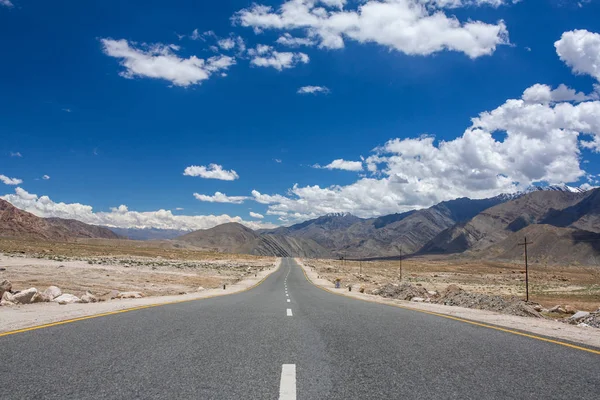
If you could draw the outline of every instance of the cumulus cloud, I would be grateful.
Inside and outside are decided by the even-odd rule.
[[[247,198],[246,196],[227,196],[226,194],[219,192],[215,192],[213,196],[195,193],[194,192],[194,196],[197,200],[205,202],[224,203],[240,204],[244,202]]]
[[[581,167],[581,147],[600,152],[600,100],[583,100],[584,95],[563,86],[554,89],[546,85],[536,84],[524,91],[523,98],[508,100],[493,110],[480,113],[460,136],[448,141],[438,141],[431,135],[409,138],[396,138],[373,150],[372,154],[364,160],[369,174],[351,184],[326,187],[315,185],[302,186],[294,185],[286,195],[268,195],[255,190],[251,193],[255,201],[268,205],[267,215],[277,215],[283,222],[294,222],[333,212],[349,212],[362,217],[370,217],[427,207],[442,201],[460,197],[485,198],[521,190],[535,183],[555,184],[576,181],[587,175]],[[330,167],[346,165],[344,160],[335,160]],[[355,162],[357,170],[360,162]]]
[[[259,44],[253,49],[249,49],[247,52],[251,59],[251,64],[260,67],[271,67],[280,71],[284,69],[292,68],[301,63],[305,64],[309,62],[309,56],[304,53],[298,52],[278,52],[271,46]]]
[[[270,6],[255,4],[236,13],[233,18],[234,23],[251,28],[257,33],[268,29],[289,31],[303,29],[306,37],[317,42],[320,47],[331,49],[343,48],[346,40],[354,40],[360,43],[375,43],[411,55],[427,55],[446,50],[462,52],[471,58],[492,54],[498,45],[509,44],[508,32],[503,21],[492,24],[479,21],[468,21],[463,23],[453,16],[448,16],[433,2],[425,2],[417,0],[368,0],[359,4],[355,10],[331,9],[323,8],[315,0],[287,0],[276,11]],[[463,0],[459,3],[479,3],[475,0],[467,2]]]
[[[362,162],[358,161],[349,161],[342,159],[336,159],[329,164],[321,167],[318,163],[313,166],[315,168],[328,169],[332,170],[335,169],[349,171],[363,171],[363,166]]]
[[[5,184],[8,185],[18,185],[22,183],[23,182],[21,179],[15,178],[10,178],[4,175],[0,174],[0,181]]]
[[[189,230],[208,229],[221,224],[231,222],[238,222],[252,229],[269,228],[276,227],[272,224],[253,221],[246,221],[237,216],[233,217],[225,214],[221,215],[203,215],[199,216],[175,215],[169,210],[161,209],[157,211],[142,212],[132,211],[125,205],[111,208],[109,212],[94,212],[91,206],[78,203],[53,202],[48,196],[39,196],[29,193],[18,186],[13,194],[9,194],[0,197],[17,207],[40,217],[53,217],[75,219],[89,224],[123,228],[151,228],[168,229]]]
[[[598,93],[594,92],[588,95],[581,92],[577,92],[573,89],[569,88],[564,84],[560,84],[556,89],[552,89],[549,85],[539,84],[535,84],[524,91],[522,98],[526,103],[553,103],[569,101],[575,102],[579,102],[598,99]]]
[[[447,8],[451,9],[464,7],[483,6],[489,6],[495,8],[505,5],[518,3],[521,0],[419,0],[420,3],[433,7],[442,8]]]
[[[42,179],[43,178],[45,180],[49,180],[50,178],[50,176],[48,175],[43,175]]]
[[[562,61],[566,63],[572,70],[575,74],[586,74],[591,76],[600,81],[600,34],[587,31],[588,30],[576,30],[564,32],[559,40],[554,43],[557,53]]]
[[[14,6],[12,2],[8,0],[0,0],[0,6],[11,7],[13,7]]]
[[[317,44],[316,41],[310,38],[302,38],[294,37],[289,33],[286,32],[276,40],[276,43],[286,46],[291,47],[309,46],[313,46]]]
[[[217,164],[209,164],[208,168],[207,166],[197,166],[193,165],[185,168],[183,175],[188,176],[199,177],[207,179],[216,179],[221,180],[232,181],[240,178],[236,171],[232,170],[224,170],[222,166]]]
[[[265,217],[261,214],[257,213],[251,211],[249,214],[251,217],[259,219],[263,219]]]
[[[186,58],[179,57],[173,52],[179,50],[179,46],[158,44],[150,45],[143,45],[139,48],[134,47],[135,43],[130,43],[126,40],[101,39],[104,52],[108,56],[120,59],[120,64],[126,69],[119,74],[126,78],[143,77],[168,80],[175,86],[185,87],[198,84],[207,79],[214,73],[225,70],[236,63],[235,58],[223,55],[215,56],[206,60],[193,56]]]
[[[326,94],[330,92],[330,91],[327,87],[321,86],[304,86],[300,88],[299,88],[297,92],[299,94],[315,94],[322,93]]]
[[[19,158],[23,157],[21,153],[19,152],[10,152],[10,157],[19,157]]]

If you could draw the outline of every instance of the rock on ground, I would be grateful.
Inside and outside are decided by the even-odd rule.
[[[98,302],[98,298],[88,291],[86,291],[86,293],[81,297],[80,302],[83,303],[94,303]]]
[[[34,297],[38,292],[39,291],[35,288],[30,288],[28,289],[20,292],[13,295],[13,302],[19,304],[27,304],[31,303]]]
[[[10,292],[12,289],[12,284],[11,282],[7,280],[3,280],[0,284],[0,299],[2,298],[5,292]]]
[[[77,296],[70,294],[61,294],[63,295],[56,297],[58,298],[53,299],[53,301],[58,303],[61,304],[79,303],[81,300]]]
[[[140,298],[144,297],[144,294],[140,292],[120,292],[117,296],[117,298],[121,299],[136,298]]]
[[[44,291],[44,295],[50,299],[50,301],[54,300],[57,296],[58,297],[62,295],[62,293],[61,289],[56,286],[50,286]]]

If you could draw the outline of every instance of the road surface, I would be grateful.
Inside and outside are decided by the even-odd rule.
[[[291,259],[284,259],[280,268],[256,288],[234,295],[144,309],[0,337],[0,398],[9,399],[296,399],[599,399],[600,355],[410,310],[338,296],[317,288],[307,281],[301,268]]]

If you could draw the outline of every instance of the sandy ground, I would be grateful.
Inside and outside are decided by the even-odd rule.
[[[88,304],[76,304],[60,305],[56,303],[43,303],[5,307],[0,307],[0,333],[61,321],[93,315],[140,307],[147,306],[194,300],[236,293],[252,287],[258,284],[268,276],[279,268],[280,260],[278,260],[267,269],[257,272],[256,276],[249,275],[238,281],[227,286],[225,290],[221,288],[208,289],[199,292],[182,295],[147,297],[139,299],[131,299],[113,300],[104,302]],[[40,260],[43,266],[47,260]]]
[[[404,301],[393,299],[388,299],[374,295],[360,293],[356,291],[349,292],[347,288],[336,289],[334,284],[328,280],[319,277],[318,272],[306,266],[300,259],[296,261],[302,266],[308,278],[316,285],[338,294],[350,297],[386,304],[390,304],[412,309],[438,313],[451,316],[522,331],[530,332],[539,335],[566,340],[572,342],[600,348],[600,329],[580,327],[550,320],[507,315],[489,311],[450,306]]]
[[[224,284],[232,284],[243,278],[251,276],[265,268],[272,266],[276,258],[265,258],[243,259],[230,254],[228,258],[216,259],[206,258],[199,260],[168,260],[158,257],[127,256],[97,257],[65,257],[58,261],[52,259],[12,254],[0,256],[0,279],[11,281],[15,290],[22,290],[33,287],[43,291],[50,285],[58,286],[63,292],[81,296],[88,290],[100,296],[113,290],[124,291],[139,291],[149,296],[175,295],[196,292],[200,286],[207,289],[220,287]]]
[[[428,256],[409,258],[402,261],[402,281],[417,285],[421,285],[429,290],[442,291],[450,284],[456,284],[468,292],[495,295],[525,297],[525,282],[524,265],[517,263],[508,263],[480,260],[453,259],[446,257]],[[600,266],[589,266],[534,264],[529,267],[530,299],[548,308],[558,304],[572,306],[579,310],[594,311],[600,307]],[[309,259],[305,261],[308,266],[315,267],[320,275],[333,282],[337,277],[341,278],[344,284],[351,284],[356,287],[364,286],[368,292],[387,282],[397,283],[400,275],[400,264],[399,260],[387,261],[350,261]]]

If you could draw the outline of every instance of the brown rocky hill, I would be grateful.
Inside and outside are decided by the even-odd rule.
[[[348,258],[397,257],[401,253],[406,254],[415,252],[441,232],[461,221],[467,220],[488,208],[509,200],[504,195],[487,199],[476,199],[462,198],[443,202],[426,209],[408,211],[404,213],[388,215],[376,218],[363,219],[350,214],[331,214],[307,221],[288,227],[281,227],[267,232],[296,238],[311,239],[329,250],[334,255],[338,257],[343,256]]]
[[[217,252],[249,254],[282,257],[330,257],[330,252],[311,239],[294,238],[283,235],[256,232],[238,223],[226,223],[210,229],[195,231],[179,237],[173,240],[184,242],[198,248]]]
[[[481,250],[493,245],[500,243],[516,232],[531,225],[542,224],[594,232],[600,232],[600,190],[596,189],[588,192],[544,191],[538,191],[527,194],[516,199],[495,206],[483,211],[468,221],[456,225],[440,233],[428,243],[421,248],[420,253],[458,253],[468,250]],[[524,237],[520,232],[519,237]]]
[[[0,199],[0,236],[17,238],[21,237],[30,238],[59,241],[77,238],[94,238],[119,239],[118,235],[106,228],[90,225],[74,220],[55,218],[41,218],[15,207],[7,201]]]
[[[531,243],[528,247],[528,260],[534,263],[567,264],[600,265],[600,233],[592,232],[574,228],[565,228],[544,224],[536,224],[525,227],[517,232],[511,233],[506,239],[483,250],[469,252],[469,256],[506,261],[522,261],[524,256],[523,247],[518,245],[526,238]]]

